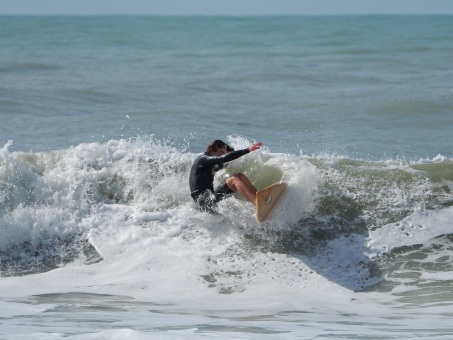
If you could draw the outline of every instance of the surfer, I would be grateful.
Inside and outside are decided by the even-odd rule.
[[[226,163],[236,159],[250,152],[257,150],[261,147],[262,143],[255,143],[248,148],[236,151],[224,142],[220,140],[215,140],[209,144],[205,153],[197,158],[191,168],[189,182],[190,184],[191,196],[200,210],[207,211],[212,211],[218,201],[235,192],[239,192],[242,196],[256,205],[256,189],[247,177],[243,173],[238,173],[231,176],[223,183],[219,187],[214,190],[214,174],[225,166]]]

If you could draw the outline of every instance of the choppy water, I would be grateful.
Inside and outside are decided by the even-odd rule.
[[[264,18],[182,17],[0,17],[0,137],[3,146],[0,151],[0,338],[168,338],[195,339],[213,336],[224,338],[448,338],[451,334],[452,279],[453,155],[451,131],[453,101],[451,16],[365,16],[357,17],[268,17]],[[212,138],[223,138],[239,149],[259,139],[266,147],[234,162],[216,181],[229,173],[244,171],[259,188],[283,179],[290,187],[267,223],[257,224],[251,204],[233,196],[221,203],[219,216],[196,212],[189,197],[188,174],[192,162]]]

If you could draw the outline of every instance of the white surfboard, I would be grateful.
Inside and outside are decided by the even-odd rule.
[[[256,194],[257,199],[256,212],[256,217],[259,223],[264,221],[287,187],[287,183],[283,182],[279,183],[276,183],[268,187],[258,191]]]

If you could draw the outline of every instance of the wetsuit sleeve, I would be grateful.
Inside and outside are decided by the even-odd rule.
[[[203,162],[203,166],[211,166],[224,163],[229,162],[238,158],[250,152],[249,148],[230,152],[220,156],[208,156],[204,157]]]
[[[218,171],[222,169],[227,165],[224,164],[217,164],[213,166],[213,170],[217,172]]]

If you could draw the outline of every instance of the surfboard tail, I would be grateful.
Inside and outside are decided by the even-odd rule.
[[[283,193],[286,189],[288,185],[285,181],[280,183],[276,183],[268,187],[258,191],[256,195],[257,199],[256,212],[256,217],[259,223],[264,221]]]

